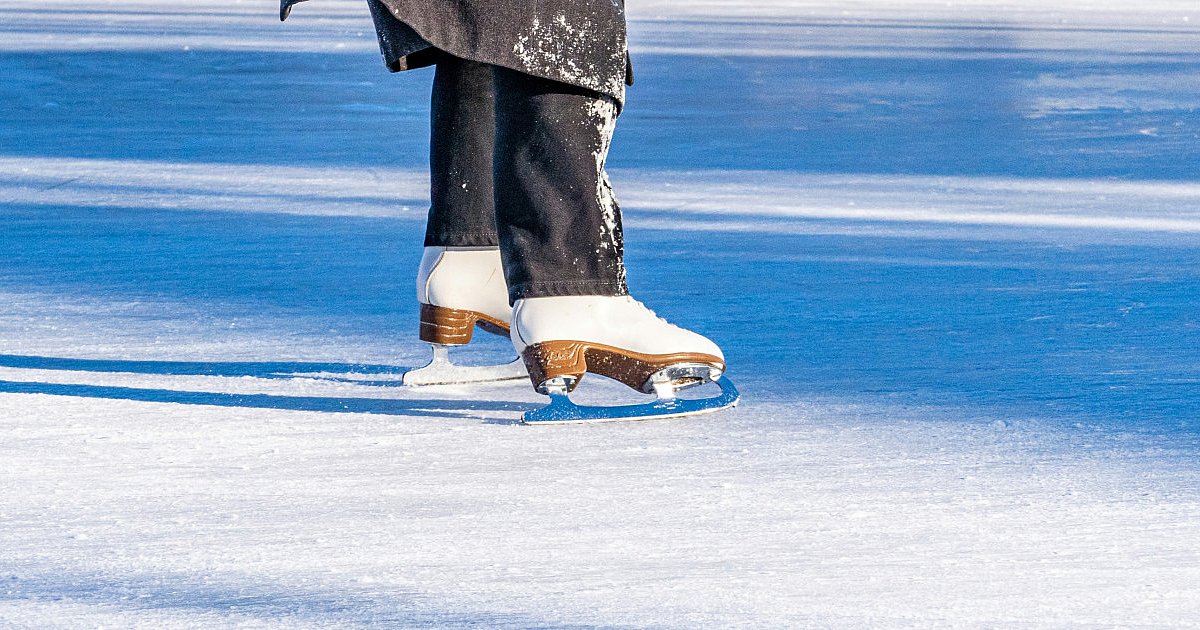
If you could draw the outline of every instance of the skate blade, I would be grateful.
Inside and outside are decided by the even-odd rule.
[[[408,371],[403,375],[401,383],[406,386],[425,386],[485,383],[524,379],[528,379],[528,374],[522,359],[518,358],[507,364],[476,366],[466,366],[454,364],[449,360],[447,347],[434,345],[432,360],[425,366]]]
[[[714,382],[721,388],[721,393],[715,397],[700,399],[661,399],[648,403],[631,405],[601,406],[577,405],[564,393],[550,393],[551,401],[547,406],[525,413],[522,423],[530,425],[633,421],[674,418],[706,414],[734,407],[738,403],[740,396],[736,388],[728,378],[722,377]]]

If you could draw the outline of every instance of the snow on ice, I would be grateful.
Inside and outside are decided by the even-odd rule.
[[[134,0],[0,0],[0,586],[0,625],[7,627],[796,627],[1195,626],[1200,618],[1200,315],[1200,25],[1195,3],[1060,0],[991,2],[647,0],[629,3],[637,84],[629,92],[608,164],[625,219],[631,288],[661,315],[711,336],[724,347],[745,402],[735,411],[689,420],[557,428],[513,425],[541,399],[525,384],[409,390],[395,385],[403,368],[424,362],[410,283],[421,255],[429,72],[389,76],[380,65],[366,10],[355,0],[309,2],[284,26],[268,2],[200,0],[183,5]],[[629,397],[617,387],[592,382],[583,402]],[[499,340],[476,350],[482,362],[511,354]]]

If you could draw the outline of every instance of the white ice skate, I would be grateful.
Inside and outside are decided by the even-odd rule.
[[[530,424],[625,420],[685,416],[716,411],[736,405],[739,395],[732,383],[724,377],[725,363],[721,350],[709,339],[666,322],[640,303],[628,296],[572,296],[519,299],[513,308],[511,338],[525,362],[534,388],[552,398],[548,406],[525,414],[524,421]],[[658,400],[642,404],[611,406],[583,406],[574,404],[568,396],[587,372],[606,376],[643,393],[656,395]],[[678,391],[715,381],[721,392],[711,398],[687,399],[677,397]]]
[[[511,311],[498,248],[467,248],[425,247],[417,279],[417,297],[420,304],[420,339],[432,345],[433,358],[428,365],[403,374],[403,384],[416,386],[477,383],[521,379],[527,375],[522,359],[518,358],[507,364],[477,366],[458,365],[450,360],[450,348],[466,345],[471,341],[476,327],[490,333],[508,336]]]

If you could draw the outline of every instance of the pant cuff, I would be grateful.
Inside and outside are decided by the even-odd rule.
[[[424,242],[424,247],[499,247],[499,238],[495,232],[489,233],[477,233],[431,234],[427,233]]]
[[[547,297],[582,296],[619,296],[628,295],[628,288],[625,282],[577,281],[544,282],[528,283],[509,287],[510,304],[520,299]]]

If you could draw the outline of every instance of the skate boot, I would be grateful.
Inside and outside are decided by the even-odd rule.
[[[417,296],[420,307],[420,339],[432,345],[433,357],[428,365],[405,373],[403,380],[405,385],[427,385],[487,382],[525,378],[526,372],[520,357],[508,364],[481,366],[466,366],[453,363],[449,356],[450,349],[468,344],[472,339],[476,328],[497,335],[508,336],[511,311],[498,248],[425,247],[417,278]]]
[[[526,423],[577,422],[681,416],[715,411],[736,405],[739,393],[724,376],[725,364],[722,352],[712,341],[698,334],[670,324],[629,296],[564,296],[518,300],[514,306],[511,339],[524,360],[535,390],[551,397],[551,405],[525,414]],[[579,406],[570,401],[568,395],[588,372],[608,377],[641,392],[658,396],[658,400],[640,405],[602,406]],[[676,396],[680,390],[716,381],[722,393],[712,398],[683,399]]]

